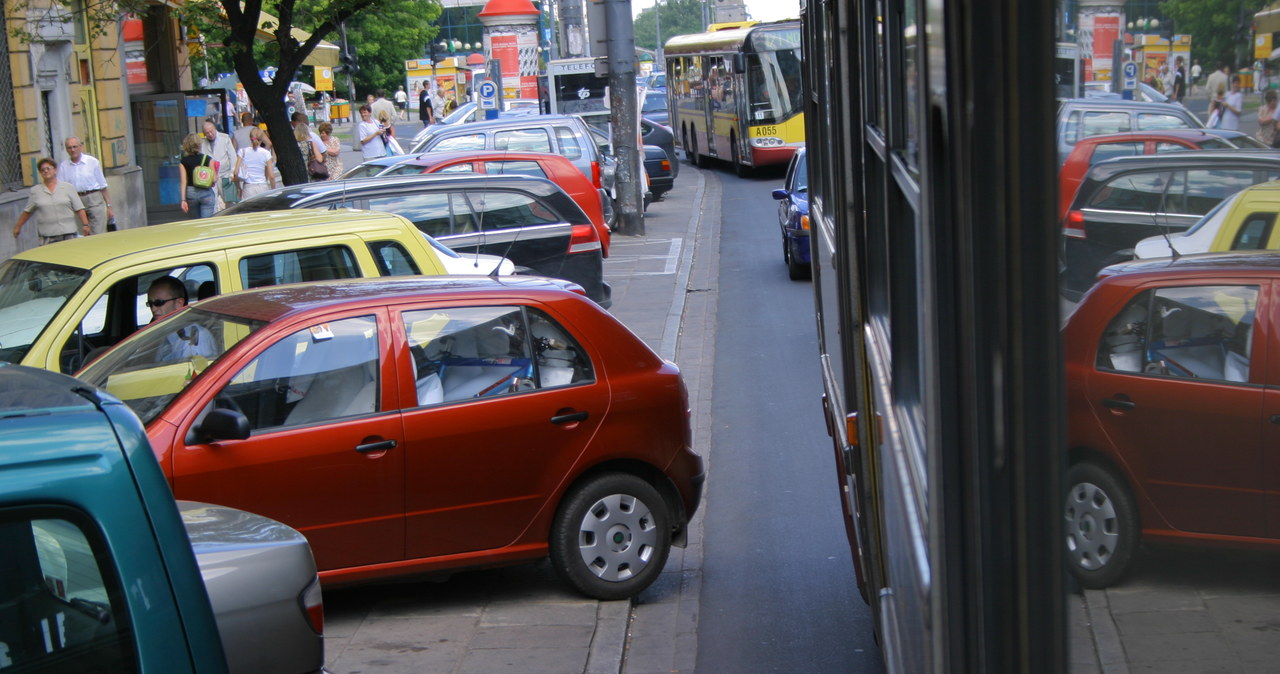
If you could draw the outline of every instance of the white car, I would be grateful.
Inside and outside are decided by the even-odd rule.
[[[424,233],[423,235],[434,250],[449,274],[468,275],[495,275],[502,276],[514,274],[515,265],[512,261],[504,257],[477,253],[460,254],[432,237]]]
[[[1216,236],[1233,205],[1242,196],[1243,190],[1223,200],[1186,231],[1151,236],[1141,240],[1134,246],[1134,257],[1139,259],[1171,257],[1175,255],[1183,255],[1209,252]]]

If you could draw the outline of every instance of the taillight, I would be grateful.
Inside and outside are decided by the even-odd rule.
[[[591,163],[591,179],[594,187],[598,189],[602,188],[601,179],[601,171],[598,160]]]
[[[671,164],[670,164],[669,160],[665,159],[661,161],[661,166],[664,171],[670,172],[671,168]]]
[[[593,250],[601,250],[602,248],[599,237],[594,225],[590,224],[584,225],[573,225],[571,240],[569,246],[568,253],[572,254],[586,252]]]
[[[1067,215],[1063,222],[1063,235],[1068,237],[1077,238],[1086,238],[1084,223],[1084,215],[1082,211],[1076,210],[1071,210]]]
[[[301,606],[310,626],[316,634],[323,636],[324,630],[324,617],[322,593],[319,579],[317,575],[304,591],[300,594],[299,599]]]

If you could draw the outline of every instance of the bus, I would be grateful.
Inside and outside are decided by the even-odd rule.
[[[838,488],[859,591],[867,602],[888,672],[1062,672],[1068,668],[1062,510],[1064,447],[1055,244],[1055,4],[1014,0],[807,0],[802,6],[805,135],[823,141],[807,147],[813,288],[824,415],[834,454],[832,488]]]
[[[696,166],[708,166],[712,157],[730,162],[739,175],[746,175],[754,167],[785,164],[804,143],[804,115],[802,109],[802,89],[800,25],[797,21],[769,23],[743,22],[710,25],[709,32],[672,37],[664,46],[670,123],[677,142]]]

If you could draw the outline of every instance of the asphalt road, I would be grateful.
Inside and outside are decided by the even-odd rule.
[[[869,609],[859,597],[840,512],[832,451],[820,410],[821,388],[810,281],[789,281],[776,222],[777,203],[768,194],[783,181],[781,169],[739,180],[724,165],[715,169],[723,186],[719,297],[715,353],[713,420],[714,469],[708,479],[697,666],[698,672],[874,672],[884,670],[874,639]]]

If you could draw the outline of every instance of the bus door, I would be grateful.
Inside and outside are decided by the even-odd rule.
[[[732,91],[732,76],[729,60],[722,55],[714,55],[703,58],[704,76],[704,90],[708,102],[703,108],[705,116],[705,126],[707,137],[706,147],[709,156],[720,157],[728,152],[722,152],[722,144],[727,142],[728,134],[725,119],[733,111],[725,108],[730,99],[726,93]]]

